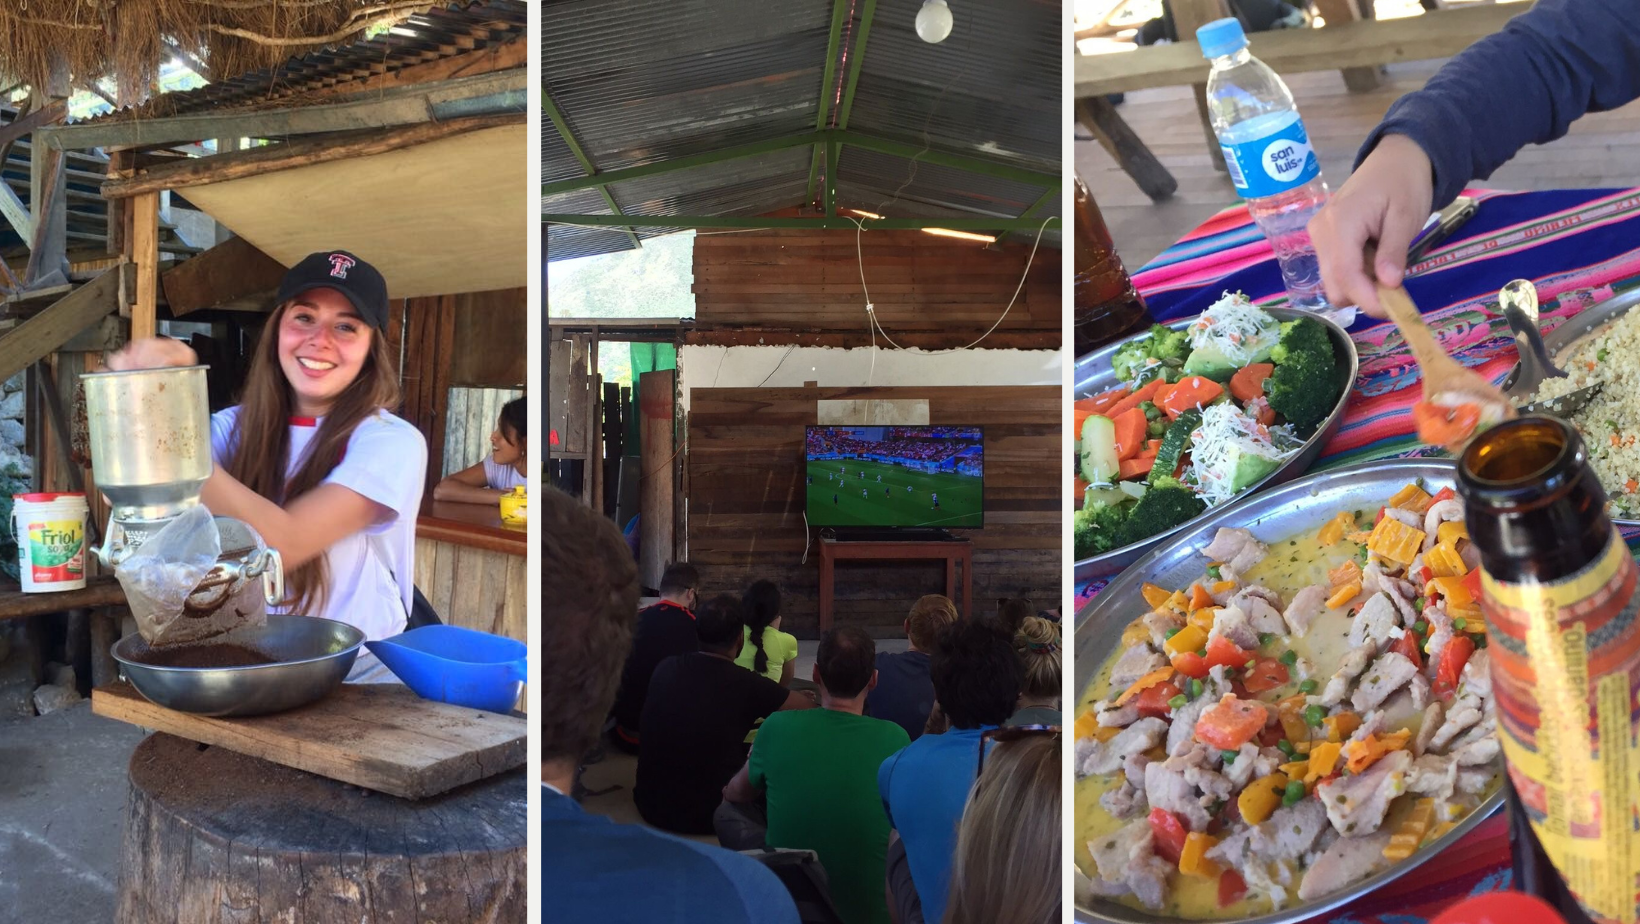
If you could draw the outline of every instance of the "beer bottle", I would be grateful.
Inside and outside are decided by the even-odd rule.
[[[1482,566],[1482,607],[1491,643],[1487,647],[1502,746],[1508,769],[1506,780],[1516,889],[1546,900],[1571,924],[1635,921],[1640,838],[1635,835],[1636,796],[1640,791],[1640,752],[1635,745],[1635,688],[1640,685],[1640,625],[1635,619],[1637,569],[1626,545],[1605,513],[1606,496],[1591,467],[1578,431],[1554,417],[1524,417],[1483,432],[1461,453],[1457,485],[1466,507],[1467,528]]]
[[[1151,323],[1150,315],[1114,248],[1113,238],[1090,192],[1077,176],[1074,187],[1074,333],[1075,355],[1080,356],[1124,334]]]

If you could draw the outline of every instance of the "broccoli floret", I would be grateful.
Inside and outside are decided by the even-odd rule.
[[[1081,559],[1110,550],[1118,545],[1114,538],[1133,508],[1132,504],[1112,505],[1099,500],[1078,509],[1073,516],[1073,537],[1075,558]]]
[[[1166,377],[1169,369],[1176,369],[1190,353],[1187,333],[1157,324],[1152,327],[1148,336],[1136,339],[1121,346],[1112,357],[1113,371],[1121,381],[1140,384],[1158,376]]]
[[[1326,329],[1313,318],[1300,318],[1293,321],[1281,323],[1281,338],[1271,352],[1271,361],[1276,364],[1288,362],[1295,356],[1307,354],[1333,360],[1333,351],[1331,341]]]
[[[1323,359],[1312,353],[1294,353],[1286,361],[1276,365],[1274,371],[1263,385],[1270,407],[1285,418],[1301,434],[1311,430],[1332,412],[1338,397],[1337,365],[1329,358]]]
[[[1112,359],[1112,368],[1118,379],[1124,382],[1131,382],[1138,371],[1144,367],[1149,359],[1148,351],[1149,339],[1140,338],[1124,344],[1118,348]]]
[[[1123,546],[1158,535],[1195,517],[1206,509],[1206,503],[1175,479],[1168,477],[1159,480],[1141,497],[1115,534],[1115,545]]]
[[[1174,330],[1158,323],[1151,328],[1149,356],[1161,360],[1175,359],[1183,361],[1191,351],[1187,332],[1183,330]]]

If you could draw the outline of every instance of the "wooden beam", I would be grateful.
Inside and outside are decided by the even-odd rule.
[[[1103,95],[1075,100],[1077,120],[1087,128],[1148,197],[1155,203],[1171,197],[1177,188],[1177,181],[1125,121],[1113,105]]]
[[[0,150],[6,149],[23,136],[45,125],[59,122],[66,116],[67,110],[66,99],[52,99],[41,108],[32,110],[16,118],[0,127]]]
[[[682,344],[720,346],[789,346],[851,348],[871,347],[871,340],[865,332],[820,332],[765,328],[718,328],[683,331],[677,338]],[[1064,335],[1060,330],[1008,331],[997,330],[986,337],[982,345],[989,349],[1060,350],[1064,344]],[[907,332],[895,330],[894,339],[903,347],[927,350],[952,349],[967,345],[984,331],[980,330]],[[883,340],[879,337],[876,345],[883,346]]]
[[[120,295],[122,274],[127,277],[134,271],[128,263],[106,271],[89,283],[77,289],[0,337],[0,381],[9,378],[39,359],[58,350],[73,338],[117,309]]]
[[[1226,0],[1173,0],[1171,7],[1178,34],[1181,38],[1195,35],[1197,30],[1207,23],[1230,16]],[[1215,170],[1221,173],[1228,173],[1223,153],[1211,123],[1210,108],[1206,98],[1206,88],[1205,79],[1208,72],[1204,68],[1201,72],[1202,82],[1192,83],[1192,90],[1201,124],[1206,137],[1210,159]]]
[[[88,577],[86,587],[82,589],[44,593],[24,593],[20,589],[0,591],[0,620],[18,619],[61,612],[73,609],[126,605],[126,597],[117,579],[112,574]]]
[[[1314,30],[1298,29],[1261,32],[1249,36],[1250,52],[1281,74],[1452,57],[1475,42],[1500,30],[1509,19],[1526,9],[1524,4],[1489,5],[1443,10],[1399,19],[1360,21]],[[1201,56],[1199,46],[1193,39],[1162,46],[1141,47],[1131,51],[1074,58],[1074,94],[1077,98],[1158,87],[1187,85],[1206,78],[1210,66]]]
[[[1354,0],[1315,0],[1317,10],[1325,20],[1327,29],[1358,21],[1363,18]],[[1367,92],[1377,89],[1380,84],[1377,66],[1346,68],[1341,71],[1347,88],[1351,92]]]
[[[26,204],[20,198],[7,184],[0,183],[0,213],[22,239],[32,241],[34,234],[34,222]]]
[[[106,180],[101,189],[105,199],[121,199],[163,190],[180,189],[328,162],[389,152],[473,131],[524,123],[526,115],[522,113],[423,122],[418,124],[304,140],[158,165],[137,172],[128,178]]]
[[[475,100],[494,96],[496,111],[522,112],[526,109],[527,69],[517,68],[500,72],[453,79],[439,83],[367,91],[358,98],[321,105],[265,109],[244,109],[196,113],[156,119],[97,120],[73,125],[48,127],[38,131],[52,147],[60,149],[168,144],[220,137],[282,138],[297,135],[378,129],[421,123],[451,115],[451,103],[469,109]]]
[[[33,226],[29,240],[30,254],[23,282],[28,286],[50,282],[55,273],[63,282],[67,281],[67,194],[64,152],[44,149],[41,145],[33,150],[31,160],[31,206]]]
[[[239,236],[233,236],[161,274],[160,282],[173,317],[181,317],[199,310],[221,307],[237,300],[277,289],[287,268]]]
[[[138,195],[131,203],[133,216],[132,259],[136,267],[135,300],[130,311],[132,339],[141,339],[155,336],[158,286],[158,217],[159,195],[156,191]]]
[[[288,96],[315,97],[337,96],[420,85],[462,77],[469,77],[527,66],[529,45],[523,36],[504,43],[465,53],[376,75],[362,80],[339,83],[333,86],[298,93],[276,94],[273,98]]]

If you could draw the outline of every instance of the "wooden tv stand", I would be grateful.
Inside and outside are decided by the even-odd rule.
[[[834,576],[836,561],[843,560],[904,561],[911,560],[942,560],[945,564],[945,596],[956,602],[957,565],[960,561],[963,584],[960,611],[963,618],[971,617],[972,595],[972,543],[966,539],[929,541],[894,540],[874,541],[843,541],[821,538],[819,542],[819,628],[823,633],[833,626]]]

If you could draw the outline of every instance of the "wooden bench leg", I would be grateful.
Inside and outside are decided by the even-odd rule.
[[[1171,6],[1176,30],[1181,41],[1190,42],[1195,40],[1197,30],[1208,23],[1231,15],[1225,0],[1172,0]],[[1205,92],[1205,83],[1193,85],[1192,90],[1205,136],[1210,157],[1214,167],[1219,173],[1228,173],[1222,151],[1212,127]]]
[[[1107,99],[1101,96],[1078,99],[1075,104],[1078,121],[1091,132],[1101,144],[1152,201],[1159,202],[1171,197],[1177,188],[1177,181],[1148,148]]]
[[[1356,21],[1362,18],[1361,9],[1354,0],[1316,0],[1316,7],[1329,26]],[[1357,67],[1344,69],[1342,73],[1346,86],[1350,92],[1368,92],[1376,89],[1380,86],[1379,74],[1376,67]]]

